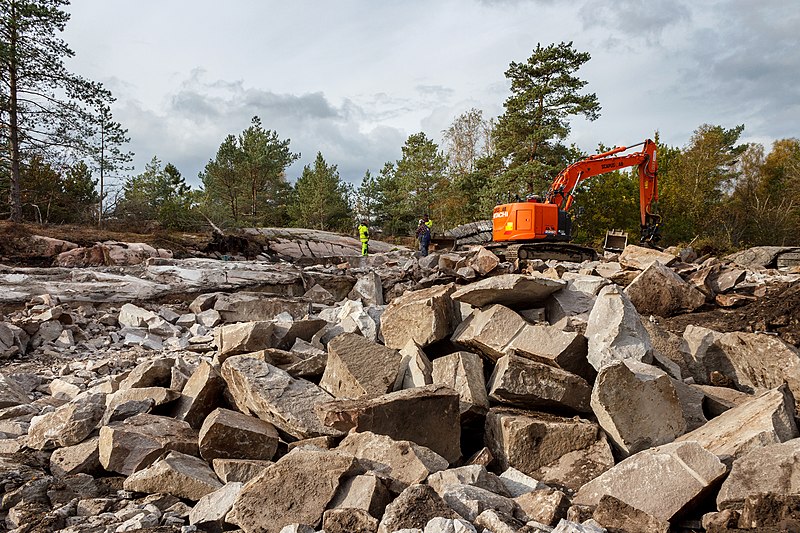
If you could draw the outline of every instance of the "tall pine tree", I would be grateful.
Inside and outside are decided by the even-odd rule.
[[[347,231],[352,224],[352,212],[349,200],[349,190],[347,186],[340,178],[336,165],[329,165],[319,151],[312,166],[307,164],[295,185],[294,200],[289,209],[293,224],[302,227],[324,230],[334,230]]]

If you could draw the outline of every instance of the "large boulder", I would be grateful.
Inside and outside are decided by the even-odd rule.
[[[504,484],[503,480],[496,475],[486,470],[485,466],[477,465],[467,465],[461,467],[445,470],[431,474],[428,478],[427,483],[435,489],[438,494],[443,495],[446,488],[452,485],[469,485],[478,487],[509,498],[511,495]]]
[[[169,387],[172,375],[172,369],[175,363],[174,357],[158,357],[158,358],[143,362],[135,367],[119,384],[119,389],[124,390],[134,388],[155,387]]]
[[[459,395],[452,389],[441,385],[435,384],[418,388],[403,390],[373,398],[366,398],[358,400],[338,400],[317,404],[316,409],[321,420],[327,425],[342,431],[370,432],[388,436],[395,440],[406,440],[429,448],[453,463],[460,459]]]
[[[559,368],[577,375],[590,382],[594,380],[596,372],[587,359],[587,339],[580,333],[576,331],[565,331],[558,327],[538,324],[534,325],[529,324],[524,326],[505,348],[504,353],[512,353],[541,363]]]
[[[655,260],[625,288],[625,292],[639,313],[643,315],[654,315],[666,317],[683,312],[690,312],[702,306],[706,300],[705,295],[696,288],[685,281],[671,269]]]
[[[406,345],[409,339],[414,340],[421,348],[449,337],[461,320],[460,310],[451,297],[455,290],[453,283],[405,293],[393,301],[386,309],[381,318],[381,329],[386,347],[399,350]]]
[[[573,491],[615,464],[610,448],[597,424],[577,418],[569,418],[508,408],[491,408],[486,419],[485,442],[495,459],[499,468],[504,470],[512,467],[547,484]],[[531,442],[536,442],[536,446],[531,446]]]
[[[201,457],[207,461],[217,458],[271,460],[278,447],[278,433],[274,426],[268,422],[229,409],[217,408],[205,419],[199,432],[199,445]]]
[[[297,448],[266,469],[242,488],[226,520],[246,531],[278,533],[283,527],[292,524],[303,524],[315,527],[321,522],[323,513],[336,492],[342,478],[356,471],[357,463],[351,454],[317,450],[309,448]]]
[[[408,487],[391,503],[387,507],[379,526],[378,533],[392,533],[402,530],[411,530],[415,528],[421,531],[431,519],[440,518],[458,519],[459,517],[443,499],[429,485],[413,484]]]
[[[507,355],[499,359],[488,383],[489,395],[493,400],[516,407],[536,410],[541,408],[581,412],[590,412],[589,400],[592,390],[588,383],[582,378],[569,372],[515,355]]]
[[[597,506],[604,495],[609,495],[662,521],[669,521],[701,500],[727,472],[725,465],[714,455],[695,442],[675,442],[634,454],[599,476],[582,486],[573,499],[573,504]]]
[[[139,414],[121,422],[101,427],[99,437],[99,455],[101,464],[106,470],[126,475],[147,467],[166,451],[177,451],[192,455],[199,455],[197,432],[185,422],[165,417],[147,414]]]
[[[311,312],[311,302],[305,299],[282,296],[277,296],[256,292],[237,292],[228,294],[224,293],[217,295],[213,308],[218,311],[224,322],[270,321],[282,313],[288,313],[294,318],[302,318]]]
[[[266,321],[251,321],[224,325],[215,329],[214,335],[215,343],[218,349],[215,359],[220,364],[230,356],[254,352],[274,346],[274,323]]]
[[[186,421],[194,428],[198,428],[202,425],[203,421],[218,405],[225,387],[225,383],[218,371],[206,361],[202,361],[198,366],[184,386],[174,413],[175,418]]]
[[[494,305],[482,310],[476,310],[465,319],[453,333],[451,340],[456,344],[477,352],[494,361],[505,355],[506,348],[519,333],[528,324],[518,313],[502,305]]]
[[[206,462],[196,457],[173,451],[146,468],[131,474],[125,481],[123,485],[126,490],[149,493],[161,493],[168,494],[193,501],[198,501],[204,496],[221,488],[222,484]]]
[[[335,397],[354,399],[364,396],[373,396],[387,393],[393,389],[399,373],[402,357],[398,351],[370,341],[360,335],[353,333],[344,333],[332,339],[328,344],[328,360],[319,386]]]
[[[51,455],[49,464],[51,473],[58,477],[63,477],[81,473],[93,475],[99,473],[102,469],[99,458],[99,437],[92,437],[80,443],[56,449]]]
[[[462,415],[468,414],[484,414],[489,407],[489,400],[484,379],[483,362],[479,355],[469,352],[459,351],[434,360],[433,364],[432,379],[433,383],[447,386],[457,391],[460,399],[460,411]]]
[[[598,295],[595,305],[590,314],[585,335],[588,341],[588,361],[598,371],[615,360],[630,359],[650,364],[653,358],[652,347],[648,333],[642,324],[640,316],[628,297],[615,284],[603,288]]]
[[[205,531],[223,531],[225,518],[239,494],[243,486],[242,482],[231,482],[225,484],[222,488],[207,494],[200,499],[191,511],[189,515],[189,519],[190,525],[194,525]]]
[[[794,416],[795,410],[795,400],[784,385],[777,389],[769,391],[739,406],[726,411],[699,428],[680,437],[677,441],[695,441],[722,460],[728,463],[752,450],[768,445],[784,442],[799,436]]]
[[[377,476],[368,474],[355,476],[343,480],[328,507],[333,508],[350,508],[361,509],[368,512],[372,516],[378,519],[382,517],[387,504],[391,501],[391,495],[383,481]]]
[[[677,257],[671,254],[654,249],[633,245],[627,245],[619,257],[619,263],[624,267],[640,270],[644,270],[654,262],[657,262],[665,266],[669,266],[677,261]]]
[[[386,481],[391,491],[400,492],[410,485],[423,482],[430,474],[447,468],[449,463],[446,459],[429,449],[409,441],[397,441],[389,437],[369,432],[348,434],[336,449],[341,452],[355,456],[361,464]]]
[[[444,501],[461,516],[472,522],[484,511],[488,509],[497,510],[504,514],[511,516],[519,512],[519,506],[513,499],[499,495],[477,486],[464,484],[455,484],[444,487],[441,497]]]
[[[686,431],[686,425],[681,404],[672,381],[666,373],[655,367],[633,360],[622,360],[613,363],[603,368],[600,372],[591,394],[591,407],[597,418],[598,422],[624,457],[648,448],[671,442]]]
[[[99,394],[83,393],[70,402],[49,413],[32,418],[28,432],[27,446],[40,450],[74,445],[83,441],[95,428],[101,420],[105,411],[105,394]]]
[[[796,438],[786,442],[772,444],[754,449],[734,461],[730,474],[722,485],[717,498],[718,509],[741,509],[746,499],[759,494],[792,495],[800,496],[800,441]]]
[[[238,409],[247,414],[251,413],[298,439],[329,435],[334,436],[341,435],[340,431],[328,427],[321,423],[314,413],[314,404],[333,399],[328,393],[313,383],[292,377],[286,372],[255,358],[241,355],[232,357],[226,360],[222,367],[222,375],[228,385],[228,389]]]
[[[498,276],[494,276],[465,286],[454,292],[452,296],[455,300],[480,308],[495,304],[521,309],[527,309],[539,306],[553,293],[565,287],[566,282],[541,275],[503,274]]]

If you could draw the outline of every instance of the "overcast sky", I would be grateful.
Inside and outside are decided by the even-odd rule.
[[[525,62],[537,45],[570,41],[593,57],[578,73],[602,105],[601,117],[593,122],[575,118],[569,141],[590,152],[598,145],[629,145],[652,136],[657,129],[665,142],[684,147],[699,124],[746,125],[742,140],[765,143],[800,135],[800,3],[796,0],[406,0],[399,2],[372,0],[230,0],[73,0],[72,16],[64,36],[77,55],[68,63],[72,71],[105,84],[115,94],[114,116],[128,130],[137,174],[154,155],[177,166],[191,185],[199,185],[198,174],[228,134],[239,134],[256,114],[303,156],[287,172],[293,182],[320,150],[328,163],[337,164],[342,178],[358,184],[366,169],[378,172],[385,162],[397,160],[407,136],[422,131],[439,143],[443,132],[457,115],[475,106],[487,117],[500,115],[509,92],[504,73],[511,61]]]

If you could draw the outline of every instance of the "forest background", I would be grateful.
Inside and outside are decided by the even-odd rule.
[[[223,139],[199,176],[201,187],[190,187],[178,168],[154,155],[141,173],[132,173],[127,130],[112,117],[113,94],[100,84],[69,72],[63,61],[74,54],[60,36],[69,19],[64,0],[6,0],[0,4],[0,193],[7,202],[6,216],[12,220],[52,224],[99,224],[105,227],[163,228],[191,231],[207,229],[209,220],[220,227],[295,226],[352,233],[358,219],[366,222],[378,238],[411,235],[421,214],[429,214],[439,231],[464,223],[489,218],[493,206],[512,198],[544,193],[559,171],[587,155],[568,141],[572,121],[598,119],[602,104],[578,72],[592,57],[567,42],[536,46],[527,60],[511,61],[505,75],[511,86],[500,117],[487,117],[475,107],[455,117],[438,144],[423,132],[407,136],[399,160],[386,162],[381,169],[365,169],[359,182],[341,177],[335,162],[327,160],[321,150],[293,181],[286,171],[300,155],[292,151],[291,141],[257,117]],[[659,211],[664,218],[664,244],[694,243],[721,251],[755,245],[800,245],[800,139],[779,139],[770,146],[740,141],[745,124],[699,124],[683,146],[667,146],[653,133],[658,149],[660,194]],[[639,228],[638,177],[634,168],[595,177],[580,184],[573,209],[576,242],[598,244],[608,228],[624,229],[635,236]],[[597,153],[614,148],[598,143]]]

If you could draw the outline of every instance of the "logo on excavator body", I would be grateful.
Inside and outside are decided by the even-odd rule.
[[[509,216],[509,213],[506,211],[498,211],[493,213],[493,218],[495,219],[500,218],[504,218]]]
[[[556,229],[551,226],[547,226],[544,233],[548,235],[554,235],[557,233]]]
[[[624,165],[622,161],[618,162],[615,162],[603,164],[601,164],[601,169],[605,169],[617,167],[623,167]]]

